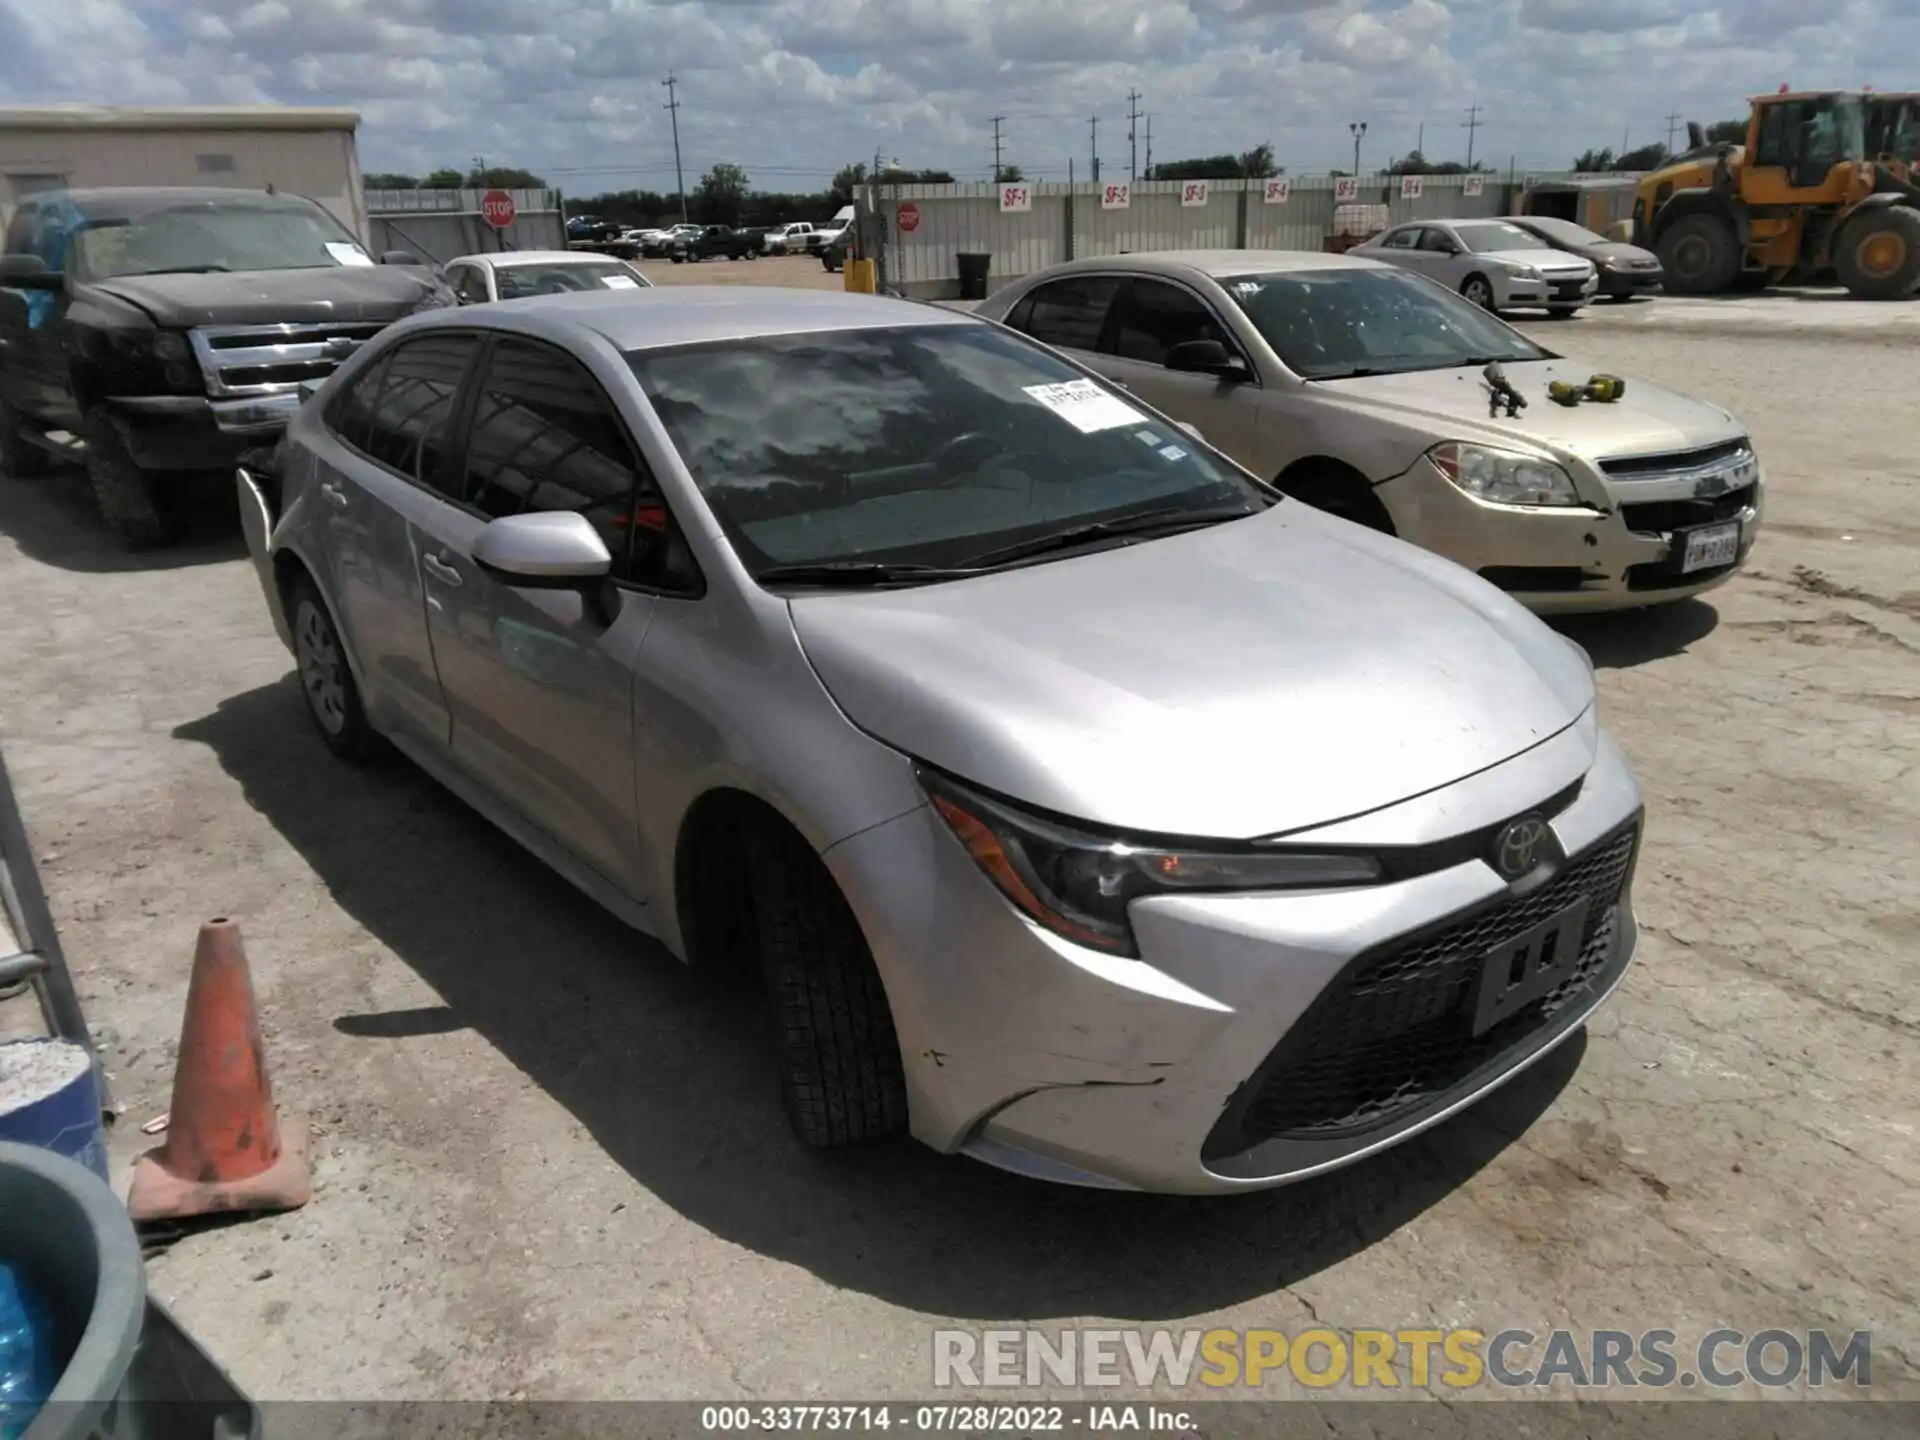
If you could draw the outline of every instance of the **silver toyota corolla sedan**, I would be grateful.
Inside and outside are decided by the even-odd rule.
[[[343,365],[295,418],[270,468],[239,474],[250,551],[322,738],[348,760],[394,745],[586,892],[693,964],[758,966],[779,1017],[777,1066],[792,1123],[805,1142],[831,1146],[907,1130],[930,1146],[1055,1181],[1177,1193],[1275,1185],[1360,1159],[1456,1112],[1567,1037],[1621,981],[1637,942],[1630,893],[1642,804],[1624,759],[1598,723],[1590,662],[1521,607],[1452,562],[1279,496],[1127,394],[1011,331],[935,307],[853,294],[690,287],[507,302],[400,322]]]
[[[1292,252],[1151,252],[1068,262],[1003,287],[974,311],[1052,345],[1182,421],[1256,475],[1313,505],[1448,556],[1542,613],[1635,608],[1697,596],[1731,578],[1749,557],[1761,523],[1764,478],[1744,426],[1724,409],[1632,377],[1613,399],[1588,396],[1595,369],[1558,354],[1433,282],[1361,258]],[[1556,383],[1581,391],[1570,405],[1554,399]],[[1489,376],[1507,386],[1508,404]]]

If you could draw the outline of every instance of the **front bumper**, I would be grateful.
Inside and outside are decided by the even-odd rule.
[[[281,433],[302,402],[298,390],[291,387],[283,394],[209,400],[199,396],[108,397],[105,404],[136,463],[145,471],[228,469],[246,452]]]
[[[1576,507],[1527,507],[1490,504],[1465,494],[1423,457],[1406,473],[1374,488],[1400,537],[1471,569],[1541,615],[1629,609],[1675,602],[1713,590],[1745,566],[1758,535],[1764,504],[1764,477],[1757,472],[1752,487],[1707,503],[1695,501],[1695,480],[1611,482],[1613,494],[1629,497],[1605,510]],[[1733,562],[1688,574],[1680,573],[1683,520],[1690,524],[1738,520],[1742,529]]]
[[[1530,279],[1508,275],[1496,278],[1495,285],[1499,309],[1547,309],[1570,308],[1585,304],[1599,292],[1598,276],[1590,274],[1578,282],[1549,275],[1539,279]]]
[[[1610,298],[1631,297],[1655,292],[1663,288],[1664,272],[1657,268],[1650,270],[1602,270],[1599,279],[1599,294]]]
[[[1327,1057],[1272,1071],[1301,1036],[1324,1044],[1326,1008],[1353,987],[1354,967],[1437,924],[1474,924],[1513,902],[1491,866],[1475,858],[1408,880],[1358,891],[1160,898],[1134,906],[1141,959],[1114,958],[1078,948],[1025,921],[995,892],[932,812],[924,807],[834,846],[825,857],[859,916],[888,987],[908,1080],[913,1131],[925,1143],[1036,1177],[1086,1186],[1197,1194],[1269,1188],[1352,1163],[1431,1127],[1514,1075],[1573,1032],[1623,976],[1636,946],[1629,859],[1594,906],[1596,962],[1550,1012],[1504,1036],[1476,1064],[1433,1072],[1426,1090],[1378,1105],[1354,1125],[1275,1129],[1245,1112],[1274,1078],[1312,1081]],[[1641,797],[1619,753],[1587,720],[1491,772],[1339,827],[1346,843],[1412,843],[1423,827],[1498,822],[1582,783],[1550,823],[1572,862],[1637,821]],[[1425,1038],[1450,1030],[1485,947],[1502,943],[1489,929],[1439,960]],[[1349,1080],[1379,1097],[1395,1087],[1396,1037],[1391,1018],[1333,1052]],[[1240,1114],[1237,1131],[1223,1140],[1222,1117]]]

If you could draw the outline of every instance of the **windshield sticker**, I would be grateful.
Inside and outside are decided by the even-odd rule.
[[[1176,445],[1168,445],[1157,451],[1163,458],[1170,462],[1177,462],[1187,457],[1188,452]]]
[[[1231,292],[1239,299],[1249,299],[1259,294],[1265,288],[1260,282],[1250,281],[1242,281],[1234,284],[1231,288]]]
[[[602,277],[602,283],[605,288],[620,290],[634,289],[639,288],[637,281],[631,277],[618,275],[608,275]]]
[[[375,262],[356,244],[341,242],[325,242],[325,248],[329,255],[339,264],[345,266],[372,266]]]
[[[1133,438],[1150,447],[1158,447],[1164,442],[1155,432],[1148,430],[1136,431]]]
[[[1083,433],[1089,434],[1142,422],[1146,417],[1090,380],[1078,379],[1070,382],[1022,387],[1025,394],[1067,420]]]

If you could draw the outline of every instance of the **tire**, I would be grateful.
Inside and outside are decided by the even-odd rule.
[[[164,494],[155,474],[141,469],[135,462],[108,413],[100,406],[88,411],[82,425],[86,447],[85,469],[95,502],[105,524],[128,550],[141,551],[163,548],[176,544],[184,533],[174,496]]]
[[[1556,320],[1565,320],[1573,318],[1579,312],[1580,306],[1549,306],[1546,313],[1549,319]]]
[[[883,985],[857,921],[826,867],[798,835],[768,823],[747,827],[745,848],[755,940],[776,1025],[783,1100],[790,1125],[808,1147],[831,1148],[871,1142],[904,1132],[908,1121],[905,1082],[898,1041]]]
[[[303,574],[289,588],[287,599],[289,623],[295,640],[295,655],[306,711],[325,744],[337,757],[358,764],[377,757],[384,749],[384,739],[371,727],[330,610],[310,577]]]
[[[686,263],[687,257],[681,254],[676,253],[671,258],[673,264],[677,265]]]
[[[1276,484],[1285,494],[1313,508],[1385,534],[1394,534],[1391,519],[1365,479],[1356,472],[1332,464],[1315,464],[1283,475]]]
[[[1462,285],[1461,293],[1469,302],[1490,313],[1495,312],[1495,294],[1490,281],[1483,275],[1475,274],[1469,276]]]
[[[1920,210],[1904,207],[1888,207],[1860,215],[1846,224],[1833,251],[1841,284],[1856,298],[1878,301],[1905,299],[1920,288]]]
[[[1717,295],[1733,290],[1741,275],[1741,255],[1738,240],[1729,221],[1715,214],[1696,213],[1680,216],[1661,236],[1655,249],[1663,265],[1667,292],[1678,295]]]
[[[14,479],[32,478],[44,474],[50,466],[52,458],[48,453],[25,438],[23,417],[6,402],[0,400],[0,475]]]

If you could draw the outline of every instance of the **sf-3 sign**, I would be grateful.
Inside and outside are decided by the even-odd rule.
[[[1180,193],[1182,207],[1189,208],[1203,207],[1208,203],[1210,188],[1208,180],[1193,180],[1184,183]]]

